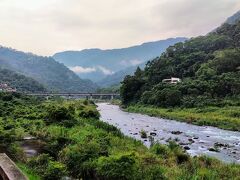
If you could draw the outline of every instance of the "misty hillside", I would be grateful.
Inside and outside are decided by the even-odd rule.
[[[109,75],[111,75],[118,71],[124,70],[124,69],[141,64],[149,60],[158,56],[167,49],[166,48],[178,42],[182,42],[186,40],[186,38],[172,38],[168,39],[154,42],[144,43],[144,44],[127,48],[117,49],[104,50],[98,49],[87,49],[80,51],[68,51],[56,53],[53,58],[67,66],[72,68],[81,78],[85,78],[90,79],[96,82],[101,80]],[[79,66],[81,68],[75,68]]]
[[[134,66],[127,68],[123,70],[121,70],[113,74],[108,76],[97,82],[97,83],[99,87],[103,87],[104,88],[113,86],[120,85],[120,84],[123,80],[125,76],[129,75],[133,75],[137,68],[137,67],[144,68],[145,64],[146,63],[143,63],[137,66]]]
[[[59,63],[52,58],[48,57],[37,56],[30,53],[26,53],[3,47],[0,47],[0,67],[3,68],[12,70],[34,79],[45,86],[50,90],[68,92],[74,92],[93,91],[96,89],[96,85],[91,82],[92,81],[86,80],[82,80],[74,73],[62,64]]]

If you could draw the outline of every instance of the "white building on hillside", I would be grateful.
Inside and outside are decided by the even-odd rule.
[[[176,84],[181,82],[181,79],[179,78],[171,77],[171,79],[164,79],[161,81],[165,83]]]

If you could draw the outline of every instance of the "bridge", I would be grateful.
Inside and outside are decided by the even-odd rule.
[[[111,100],[113,99],[120,98],[120,94],[118,93],[87,93],[83,92],[82,94],[82,92],[78,93],[64,93],[66,92],[60,93],[54,93],[51,92],[47,93],[29,93],[26,95],[32,96],[45,97],[47,98],[56,96],[71,98],[81,98],[81,97],[89,99],[111,99]]]
[[[0,180],[28,180],[28,179],[23,173],[16,165],[6,154],[0,153]]]

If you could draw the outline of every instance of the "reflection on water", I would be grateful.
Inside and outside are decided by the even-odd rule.
[[[193,155],[201,155],[203,154],[215,157],[224,161],[229,162],[233,162],[240,163],[240,132],[227,131],[213,127],[203,126],[198,126],[176,121],[172,120],[168,120],[134,113],[130,113],[122,111],[118,106],[105,103],[98,103],[98,109],[100,112],[102,120],[119,128],[125,135],[133,137],[140,140],[147,146],[151,145],[150,144],[149,140],[143,139],[140,136],[139,131],[144,130],[146,131],[148,135],[153,134],[154,139],[162,143],[166,144],[169,139],[175,139],[189,154]]]
[[[38,140],[33,137],[29,136],[30,137],[25,137],[21,143],[21,147],[23,148],[23,152],[24,152],[27,158],[33,157],[38,155],[42,151],[43,145],[42,141]]]

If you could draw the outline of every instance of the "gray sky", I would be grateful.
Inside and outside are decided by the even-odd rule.
[[[240,9],[240,0],[0,0],[0,44],[9,47],[42,55],[51,55],[56,52],[66,50],[80,50],[86,48],[93,48],[95,47],[104,49],[125,47],[150,41],[154,41],[171,37],[182,36],[191,37],[205,34],[220,25],[225,19],[233,14]]]

